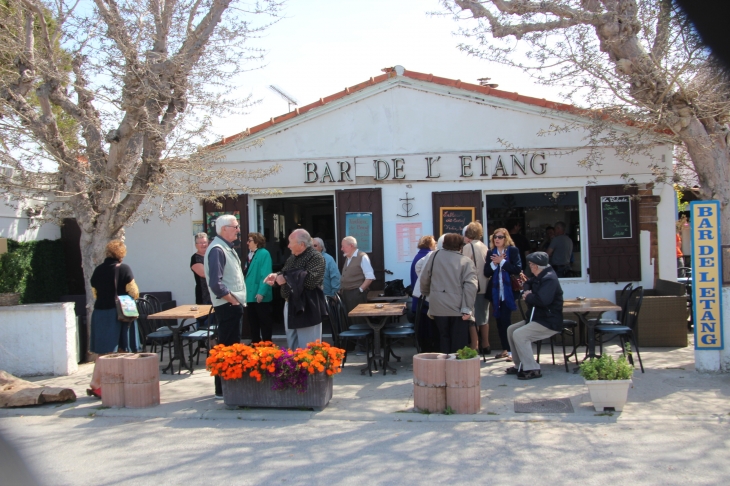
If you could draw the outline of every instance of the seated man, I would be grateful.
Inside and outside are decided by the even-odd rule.
[[[544,252],[529,253],[526,258],[534,277],[527,279],[523,286],[524,290],[523,297],[528,306],[529,322],[522,321],[510,326],[507,331],[507,335],[512,352],[514,366],[504,370],[508,374],[516,374],[520,380],[527,380],[542,377],[540,367],[533,357],[532,342],[540,341],[560,332],[563,327],[563,292],[556,274],[553,268],[549,266],[549,256]]]

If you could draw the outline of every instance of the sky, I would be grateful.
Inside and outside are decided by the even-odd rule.
[[[238,77],[239,96],[252,95],[253,99],[261,99],[261,103],[250,108],[245,115],[216,120],[213,128],[220,136],[230,136],[289,111],[287,102],[267,87],[273,84],[283,89],[303,106],[380,74],[382,68],[402,65],[407,69],[477,84],[477,78],[488,77],[502,89],[560,102],[559,89],[538,85],[519,69],[509,68],[472,57],[458,50],[457,45],[465,39],[454,34],[460,25],[449,16],[432,16],[427,13],[442,10],[439,0],[289,0],[281,19],[251,45],[267,50],[264,66],[260,69],[243,73]]]

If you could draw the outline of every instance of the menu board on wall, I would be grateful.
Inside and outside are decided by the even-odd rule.
[[[462,234],[463,227],[474,221],[475,213],[475,209],[472,207],[439,207],[440,221],[440,230],[439,235],[442,235],[446,233],[455,233]]]
[[[630,196],[602,196],[601,202],[602,239],[628,239],[632,238],[631,210],[631,203]]]
[[[355,238],[358,244],[358,250],[368,253],[372,251],[372,213],[368,212],[366,213],[346,213],[345,220],[346,236],[351,236]]]

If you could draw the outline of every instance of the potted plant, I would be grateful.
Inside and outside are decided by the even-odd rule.
[[[480,411],[480,382],[481,378],[480,371],[480,361],[477,351],[465,346],[446,360],[446,405],[456,413],[463,414],[473,414]]]
[[[320,410],[327,405],[332,396],[333,384],[333,375],[340,372],[344,350],[331,346],[327,343],[316,341],[296,350],[282,349],[271,342],[259,342],[250,346],[238,343],[230,346],[218,345],[211,349],[206,365],[211,374],[220,376],[222,380],[224,402],[228,409],[243,406],[252,407],[295,408],[305,407]]]
[[[634,369],[623,354],[616,360],[612,356],[605,354],[603,356],[585,361],[580,365],[580,374],[584,379],[596,411],[602,411],[606,408],[612,408],[616,411],[621,411],[627,400],[628,390],[632,382],[631,378],[633,374]]]

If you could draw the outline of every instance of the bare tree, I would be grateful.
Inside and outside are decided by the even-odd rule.
[[[29,198],[50,202],[45,219],[76,218],[82,231],[81,248],[89,302],[93,302],[88,281],[95,266],[102,262],[107,241],[124,236],[125,226],[155,209],[166,218],[191,209],[195,200],[256,191],[245,186],[243,180],[264,177],[279,168],[254,171],[220,169],[201,147],[211,141],[211,119],[246,107],[249,99],[236,99],[232,84],[248,62],[261,60],[261,51],[248,48],[246,43],[278,18],[280,0],[0,0],[0,81],[0,164],[13,168],[14,175],[0,175],[0,188],[20,202]]]
[[[646,148],[660,131],[676,144],[678,157],[675,175],[657,173],[659,180],[679,182],[680,176],[691,170],[700,186],[699,193],[703,199],[718,199],[722,207],[722,242],[730,245],[730,154],[728,150],[730,110],[730,85],[726,74],[714,61],[683,14],[668,0],[515,0],[509,1],[441,0],[445,10],[461,23],[460,33],[473,41],[460,45],[461,49],[477,57],[524,69],[544,84],[565,86],[565,97],[575,104],[584,106],[597,123],[589,132],[587,146],[613,145],[620,155],[630,158],[632,152]],[[638,128],[628,137],[619,137],[605,122],[627,122]],[[585,160],[586,167],[595,168],[595,160]]]

